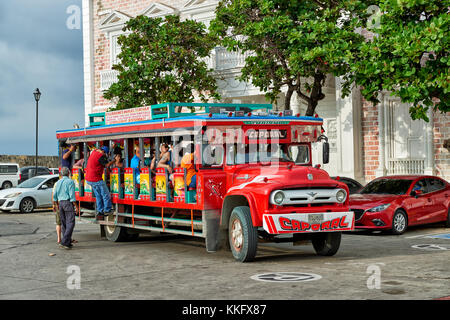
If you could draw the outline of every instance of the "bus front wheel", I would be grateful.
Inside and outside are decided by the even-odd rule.
[[[256,255],[258,238],[257,235],[257,228],[253,226],[249,207],[245,206],[234,207],[229,220],[228,237],[232,253],[235,259],[241,262],[253,261]]]
[[[340,246],[341,240],[341,232],[329,232],[323,233],[316,234],[312,240],[313,247],[318,255],[325,256],[332,256],[337,253]]]

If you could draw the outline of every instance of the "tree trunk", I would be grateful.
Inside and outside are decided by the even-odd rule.
[[[287,92],[286,93],[284,105],[284,110],[290,110],[290,106],[292,95],[293,95],[294,89],[289,87]]]
[[[314,116],[315,110],[318,104],[318,102],[319,101],[315,100],[310,99],[312,100],[308,102],[308,108],[307,108],[305,116]]]

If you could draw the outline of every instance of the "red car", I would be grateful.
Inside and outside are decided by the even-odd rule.
[[[410,176],[387,176],[378,178],[372,181],[368,184],[357,194],[350,195],[349,204],[351,210],[355,212],[355,228],[364,229],[378,229],[391,230],[393,234],[401,234],[405,232],[408,226],[440,222],[446,222],[446,227],[450,227],[450,184],[444,180],[440,178],[432,176]]]

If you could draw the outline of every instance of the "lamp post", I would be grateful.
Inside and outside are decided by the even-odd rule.
[[[33,94],[36,102],[36,146],[35,165],[35,176],[37,175],[38,169],[38,103],[40,99],[41,95],[41,93],[38,88],[37,87]]]

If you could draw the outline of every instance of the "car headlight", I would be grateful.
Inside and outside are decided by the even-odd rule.
[[[339,203],[342,203],[346,200],[347,194],[345,191],[346,190],[339,189],[341,190],[338,190],[336,194],[336,198]]]
[[[372,208],[366,211],[370,212],[380,212],[388,208],[391,204],[389,202],[388,204],[385,204],[375,207]]]
[[[6,198],[10,199],[8,198],[14,198],[22,194],[20,193],[22,192],[18,192],[16,193],[10,194],[4,197]]]
[[[274,200],[275,204],[280,205],[282,204],[285,198],[285,195],[283,191],[278,191],[274,194],[273,198],[273,202]]]

